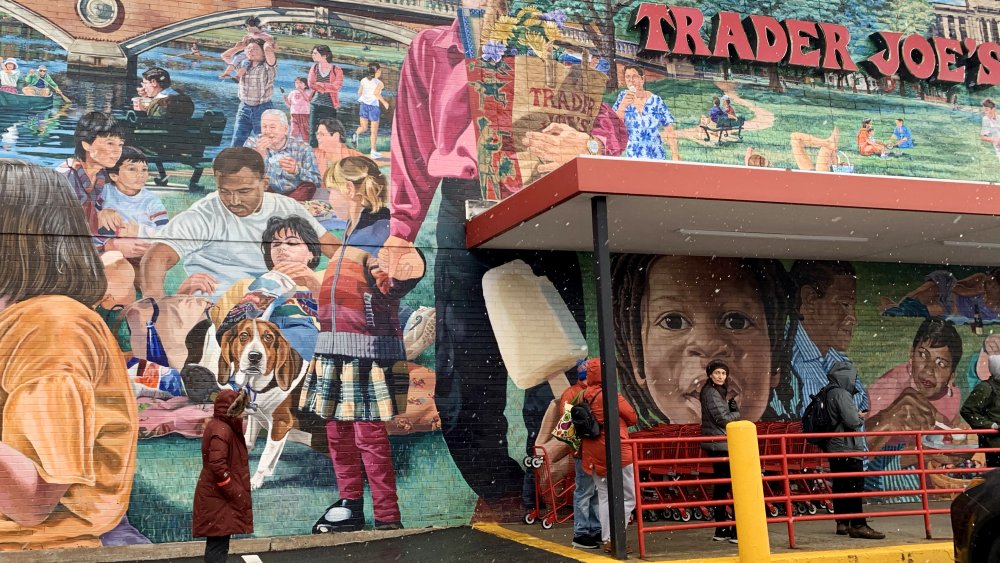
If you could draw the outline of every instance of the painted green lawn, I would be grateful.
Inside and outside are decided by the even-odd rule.
[[[138,458],[128,516],[131,523],[156,543],[191,540],[191,514],[195,484],[201,469],[200,440],[171,436],[139,441]],[[404,525],[412,529],[434,525],[459,525],[468,523],[476,502],[476,497],[459,476],[439,432],[391,439],[396,470],[399,504]],[[261,488],[253,493],[255,537],[309,534],[313,524],[328,506],[337,500],[336,482],[329,456],[297,443],[287,443],[273,476]],[[256,467],[264,445],[262,437],[250,457],[251,474]],[[366,489],[365,508],[368,521],[373,522],[370,493]]]
[[[741,165],[747,144],[766,154],[774,167],[796,168],[789,146],[790,133],[803,132],[826,138],[836,126],[840,131],[839,147],[855,166],[856,173],[899,175],[981,181],[1000,181],[1000,165],[992,148],[979,140],[981,116],[975,108],[966,105],[957,111],[951,107],[896,95],[864,94],[824,87],[792,86],[783,94],[777,94],[758,84],[737,84],[738,95],[776,114],[773,127],[764,130],[744,132],[744,143],[726,143],[721,147],[707,147],[688,140],[681,140],[681,155],[684,160]],[[722,92],[710,80],[663,80],[646,85],[649,89],[664,98],[682,129],[696,126],[699,118],[711,105],[711,97]],[[904,155],[883,160],[876,157],[862,157],[856,151],[855,137],[863,119],[873,118],[876,136],[881,141],[889,140],[896,117],[903,117],[914,135],[916,147],[903,151]],[[738,111],[746,114],[745,108],[737,105]]]

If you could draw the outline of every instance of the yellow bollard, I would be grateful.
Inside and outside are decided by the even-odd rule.
[[[770,561],[770,550],[765,508],[760,459],[755,425],[748,421],[735,421],[726,426],[732,481],[732,487],[738,539],[738,551],[740,563],[765,563]]]

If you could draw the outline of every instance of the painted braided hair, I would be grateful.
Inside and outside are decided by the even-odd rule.
[[[669,422],[669,417],[658,408],[646,388],[638,383],[646,378],[642,343],[643,303],[648,287],[648,272],[655,261],[662,256],[650,255],[623,254],[612,256],[611,275],[617,368],[622,375],[619,379],[622,391],[626,398],[635,408],[639,418],[639,427],[643,428]],[[747,258],[740,261],[740,268],[749,272],[755,282],[764,305],[770,348],[771,374],[780,374],[779,386],[771,393],[777,393],[790,402],[791,392],[791,356],[794,328],[798,322],[790,279],[779,260]],[[785,393],[778,393],[779,389],[787,389]],[[768,418],[768,410],[763,417]]]

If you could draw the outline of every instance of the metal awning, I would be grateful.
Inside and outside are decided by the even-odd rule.
[[[592,251],[591,199],[603,195],[607,200],[610,252],[720,256],[830,259],[943,264],[1000,265],[1000,188],[992,183],[833,173],[680,162],[649,161],[606,157],[579,157],[467,222],[467,245],[471,248],[533,249]]]
[[[890,261],[947,264],[1000,265],[1000,186],[984,183],[909,178],[581,156],[466,222],[468,248],[593,251],[599,349],[604,376],[602,384],[605,419],[618,419],[615,349],[610,280],[610,252],[713,256],[832,259],[856,261]],[[615,558],[625,559],[622,473],[609,471],[608,478],[610,516]],[[608,468],[620,466],[620,440],[617,432],[608,432],[605,444]]]

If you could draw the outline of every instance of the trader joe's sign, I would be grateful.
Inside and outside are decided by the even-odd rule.
[[[697,8],[643,2],[636,8],[631,25],[641,33],[640,52],[665,53],[698,57],[728,58],[746,62],[773,64],[779,63],[828,71],[855,71],[859,68],[849,53],[850,31],[842,25],[793,19],[777,20],[771,16],[751,15],[746,17],[734,12],[720,12],[711,19],[708,43],[701,34],[706,18]],[[869,36],[879,51],[859,64],[870,74],[877,76],[901,75],[909,79],[984,86],[1000,84],[1000,45],[992,42],[978,43],[970,37],[962,41],[943,37],[927,38],[921,35],[882,31]]]

